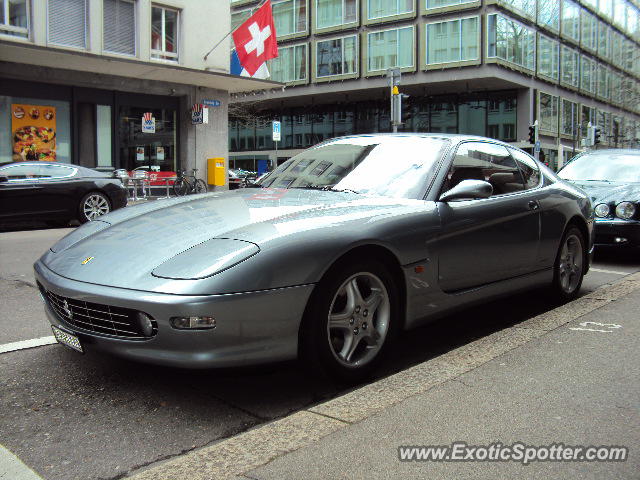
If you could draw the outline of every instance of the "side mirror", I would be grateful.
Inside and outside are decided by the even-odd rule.
[[[490,197],[493,193],[493,188],[491,184],[485,181],[479,180],[463,180],[451,189],[445,192],[440,196],[439,201],[444,202],[460,199],[481,199]]]
[[[4,176],[0,176],[0,183],[7,182],[8,182],[8,177]]]

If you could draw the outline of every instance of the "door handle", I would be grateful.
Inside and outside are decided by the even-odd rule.
[[[530,210],[538,210],[540,207],[538,202],[533,200],[528,202],[528,206]]]

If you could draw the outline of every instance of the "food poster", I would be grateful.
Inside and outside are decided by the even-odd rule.
[[[37,160],[46,161],[56,161],[56,108],[51,106],[18,104],[12,104],[11,109],[13,148],[13,161]]]

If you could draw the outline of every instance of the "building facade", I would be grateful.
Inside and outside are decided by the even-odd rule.
[[[205,53],[230,30],[230,12],[228,3],[205,0],[168,0],[158,3],[148,0],[0,0],[0,163],[29,159],[54,160],[107,170],[143,168],[173,172],[198,168],[200,177],[206,178],[206,158],[227,157],[228,109],[229,93],[265,88],[274,84],[229,75],[228,38],[205,58]],[[209,122],[205,125],[191,125],[192,104],[209,103]],[[148,128],[143,128],[145,113],[148,118]]]
[[[285,90],[254,95],[232,95],[229,129],[229,150],[233,165],[253,170],[261,160],[280,161],[324,139],[347,134],[391,131],[387,68],[401,69],[401,92],[410,96],[403,103],[403,131],[477,134],[499,139],[532,151],[534,146],[528,142],[529,125],[538,120],[543,160],[556,168],[581,149],[589,122],[602,128],[602,147],[638,147],[640,139],[640,1],[629,0],[272,0],[280,56],[270,62],[271,79],[288,85]],[[231,0],[231,25],[239,25],[260,4],[252,0]],[[274,119],[282,121],[282,141],[276,146],[271,139],[271,123]]]

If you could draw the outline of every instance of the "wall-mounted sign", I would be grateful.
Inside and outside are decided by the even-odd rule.
[[[208,107],[200,103],[192,105],[192,125],[203,124],[208,124]]]
[[[11,108],[12,114],[11,118],[12,122],[13,150],[13,161],[37,160],[50,161],[56,161],[56,108],[51,106],[18,104],[12,104]]]
[[[281,122],[279,121],[273,121],[272,124],[272,137],[273,141],[281,141]]]
[[[221,102],[220,100],[210,99],[203,99],[202,102],[203,105],[211,107],[217,107],[221,106]]]
[[[155,133],[155,118],[153,117],[151,112],[147,112],[143,114],[142,121],[142,133]]]

